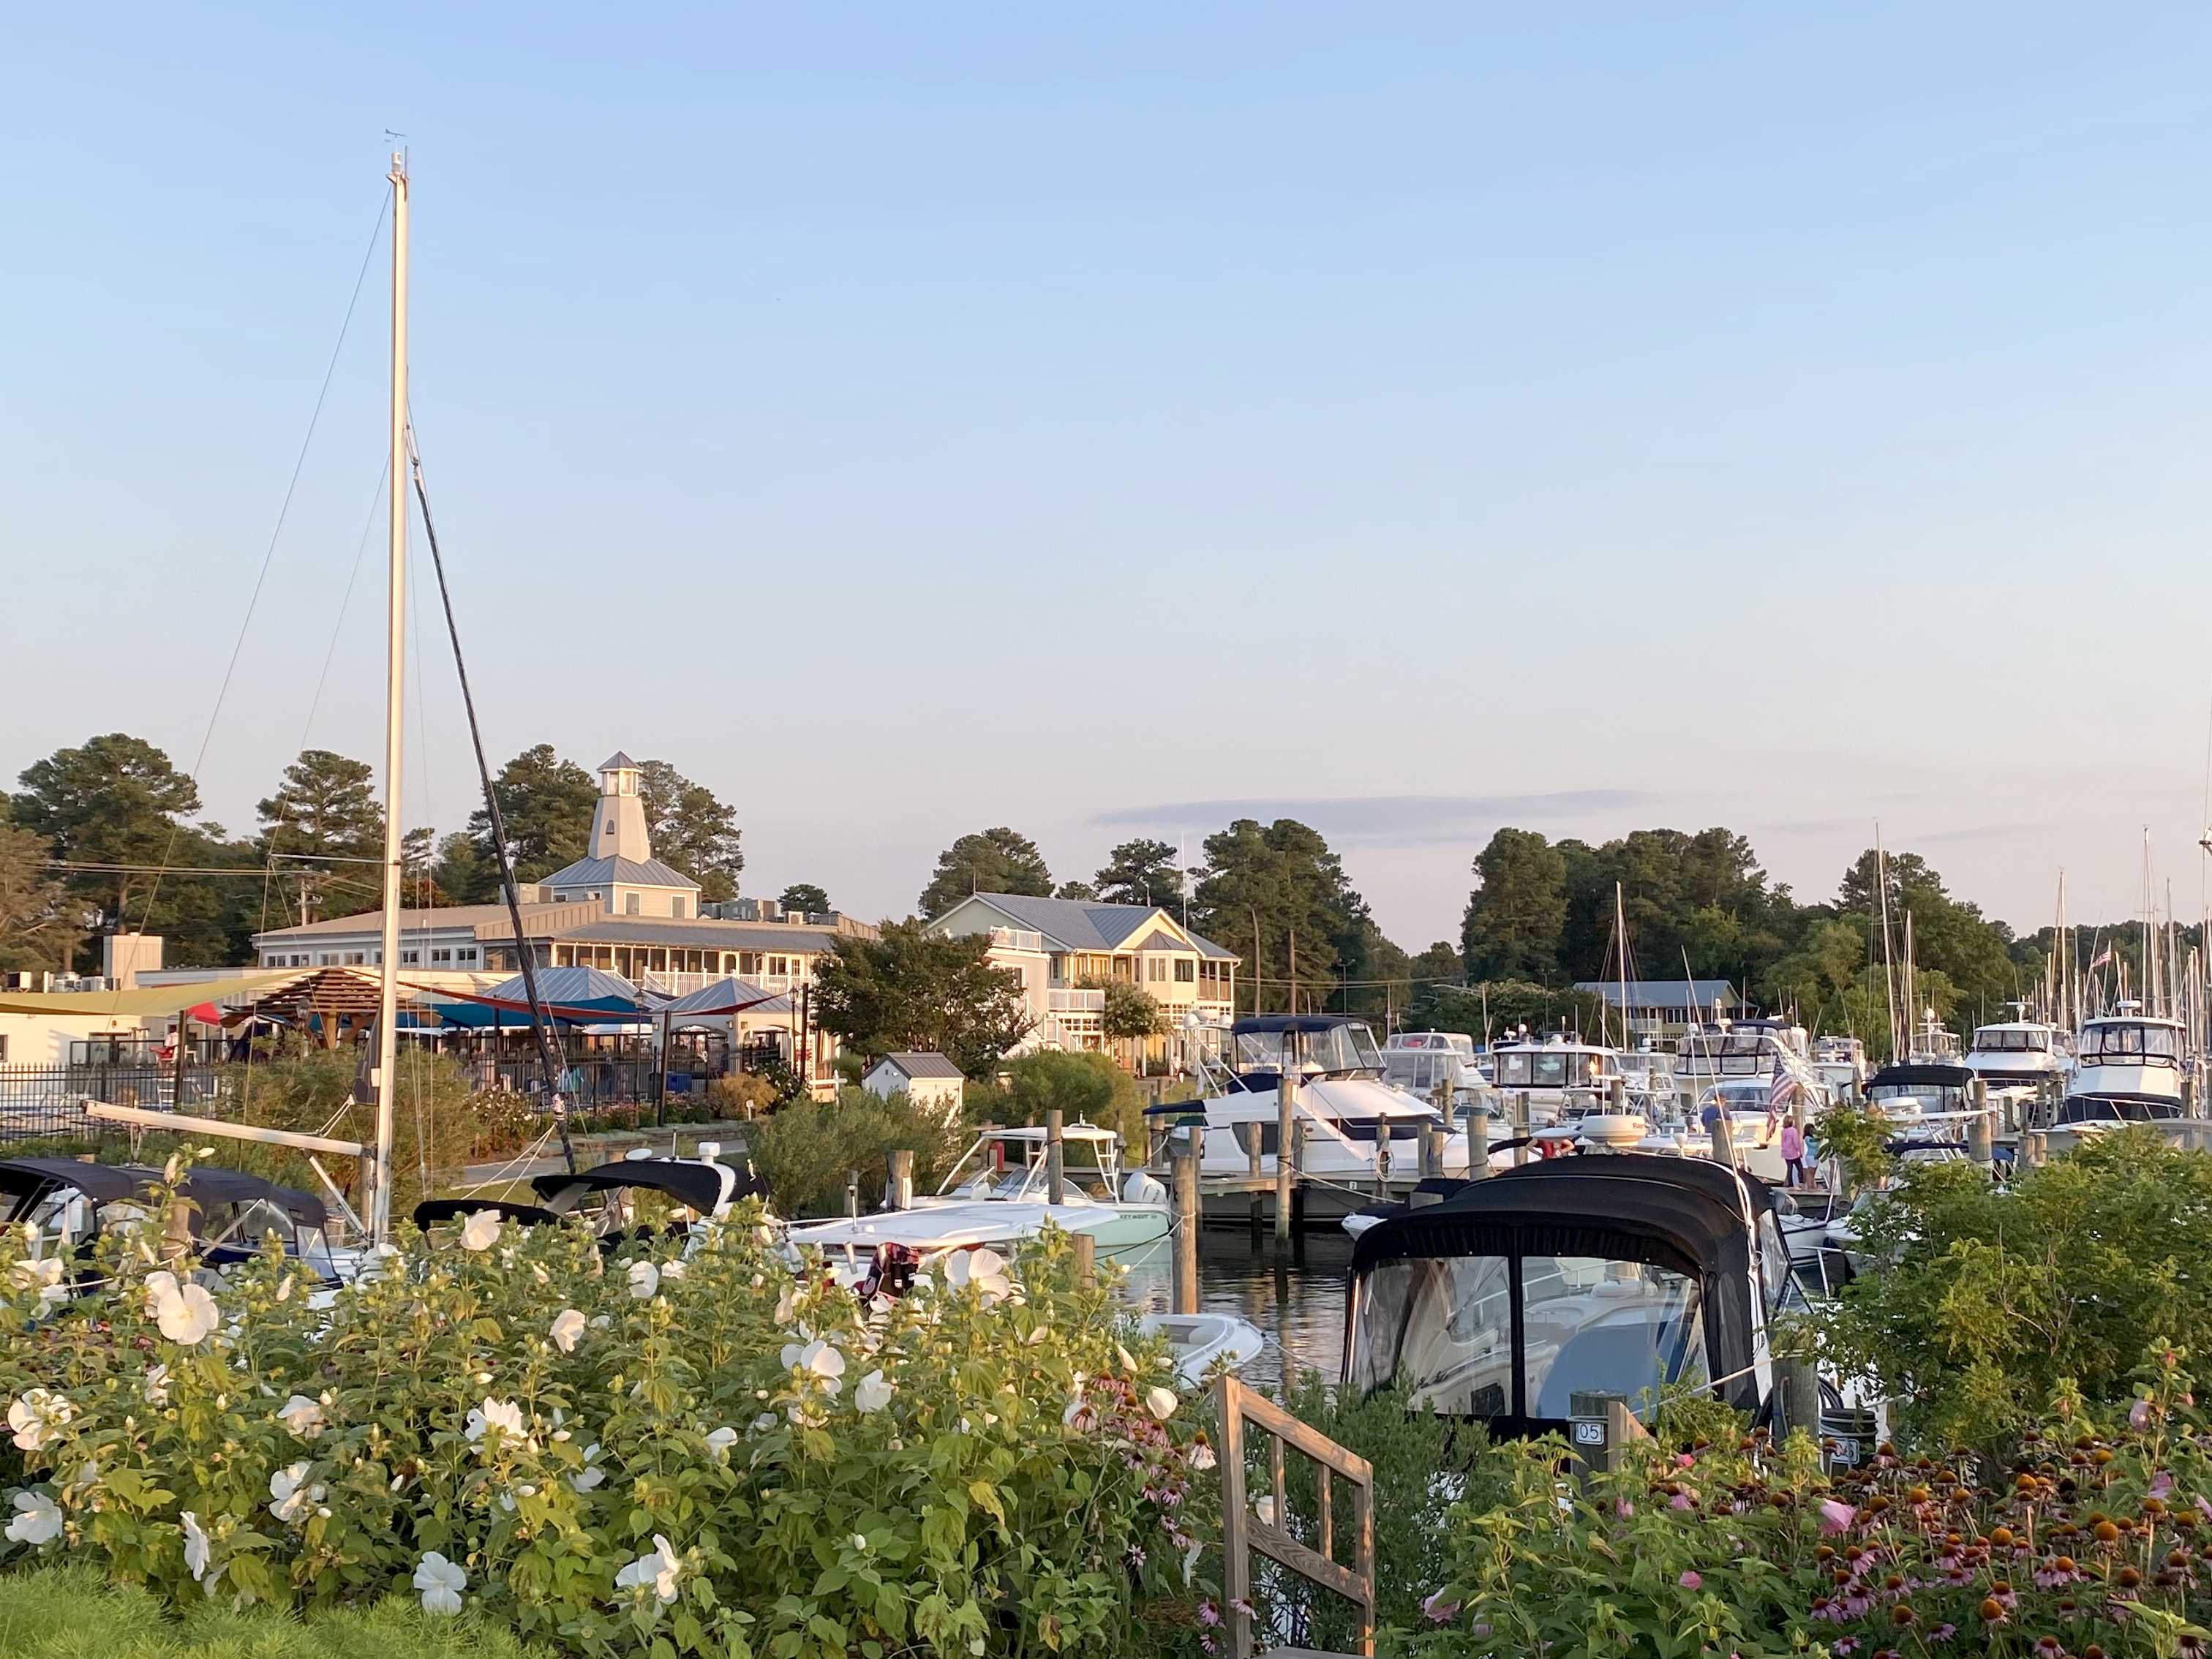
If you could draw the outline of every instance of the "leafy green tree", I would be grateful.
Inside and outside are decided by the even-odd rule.
[[[165,752],[143,739],[118,732],[98,736],[34,763],[19,775],[22,789],[14,800],[13,817],[23,828],[45,839],[54,858],[88,863],[140,866],[183,863],[185,822],[200,811],[198,790],[191,777],[176,770]],[[96,926],[106,930],[155,921],[146,910],[158,878],[134,870],[75,872],[66,879],[70,891],[96,913]]]
[[[1463,1032],[1482,1042],[1493,1036],[1500,1039],[1525,1024],[1533,1036],[1563,1030],[1595,1035],[1600,1029],[1606,1006],[1601,997],[1562,986],[1547,987],[1533,981],[1510,979],[1480,982],[1462,988],[1442,988],[1424,1023],[1435,1030]]]
[[[1539,833],[1501,827],[1474,862],[1477,886],[1468,899],[1463,920],[1462,947],[1468,974],[1483,979],[1512,979],[1559,973],[1559,948],[1567,916],[1565,857]]]
[[[1100,1029],[1106,1037],[1121,1040],[1140,1040],[1158,1034],[1166,1028],[1159,1002],[1140,987],[1128,981],[1111,979],[1102,981],[1104,995]]]
[[[1138,838],[1116,845],[1109,853],[1108,863],[1096,873],[1095,884],[1098,898],[1108,903],[1168,906],[1182,896],[1177,849],[1162,840]]]
[[[1350,885],[1340,857],[1316,830],[1286,817],[1265,826],[1243,818],[1206,838],[1192,898],[1192,923],[1200,933],[1244,957],[1255,1006],[1319,1007],[1336,992],[1338,978],[1362,979],[1370,949],[1370,919],[1365,900]]]
[[[301,890],[318,915],[343,915],[362,908],[362,898],[375,896],[382,881],[380,869],[358,860],[380,860],[383,854],[383,816],[370,765],[325,749],[307,749],[285,769],[278,789],[256,806],[262,825],[259,849],[264,861],[273,866],[274,884],[287,902]],[[301,859],[325,860],[319,864],[301,862]]]
[[[946,936],[916,921],[886,925],[879,939],[842,935],[817,966],[812,990],[812,1013],[821,1027],[872,1059],[890,1052],[933,1051],[944,1053],[971,1077],[988,1077],[1003,1055],[1026,1036],[1033,1023],[1027,1012],[1019,975],[989,963],[988,935]]]
[[[1046,863],[1036,843],[1008,827],[1000,826],[960,836],[939,858],[933,876],[916,901],[917,915],[925,920],[936,918],[973,893],[988,891],[1030,896],[1051,896],[1054,888]]]
[[[452,903],[468,904],[495,902],[499,896],[497,867],[487,851],[488,837],[483,842],[469,833],[456,830],[439,839],[428,870],[433,886]]]
[[[1146,1144],[1143,1096],[1127,1073],[1104,1053],[1043,1050],[1006,1062],[1009,1087],[1003,1102],[1013,1121],[1029,1125],[1042,1124],[1048,1109],[1060,1108],[1065,1124],[1085,1122],[1116,1130],[1122,1137],[1125,1149],[1135,1148],[1140,1158]]]
[[[830,913],[832,908],[828,894],[823,887],[811,883],[794,883],[786,887],[780,896],[778,902],[785,911],[811,915]]]
[[[494,782],[518,882],[535,882],[586,855],[599,789],[592,776],[574,763],[561,760],[550,744],[538,744],[524,751],[506,764]],[[486,902],[497,893],[498,862],[491,841],[489,811],[480,806],[469,819],[469,833],[477,843],[479,874],[471,897]]]
[[[656,857],[701,884],[701,899],[715,902],[735,896],[744,860],[733,808],[720,800],[709,789],[682,775],[670,763],[647,760],[640,769],[640,795]]]
[[[13,969],[61,969],[72,956],[76,930],[76,906],[64,883],[46,867],[50,854],[47,842],[37,834],[0,819],[0,968]]]
[[[1091,884],[1079,881],[1071,880],[1060,883],[1054,890],[1054,896],[1060,899],[1088,902],[1098,901],[1099,896],[1095,887]]]

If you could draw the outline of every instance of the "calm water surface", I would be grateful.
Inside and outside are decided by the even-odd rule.
[[[1214,1227],[1203,1230],[1199,1247],[1201,1311],[1232,1313],[1255,1325],[1267,1338],[1265,1350],[1240,1373],[1246,1382],[1269,1386],[1306,1369],[1318,1370],[1332,1383],[1337,1380],[1342,1358],[1344,1303],[1352,1251],[1352,1239],[1334,1227],[1305,1235],[1302,1255],[1279,1270],[1271,1234],[1263,1233],[1256,1243],[1246,1229]],[[1158,1251],[1131,1263],[1124,1294],[1148,1311],[1168,1311],[1171,1304],[1171,1267],[1166,1254]]]

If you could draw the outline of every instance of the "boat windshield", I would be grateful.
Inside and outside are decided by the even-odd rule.
[[[2179,1062],[2179,1032],[2163,1024],[2124,1022],[2093,1023],[2082,1030],[2076,1056],[2082,1065],[2121,1064],[2172,1066]]]
[[[1425,1097],[1440,1086],[1458,1089],[1470,1066],[1462,1056],[1449,1049],[1416,1050],[1396,1048],[1384,1051],[1385,1080],[1397,1087]]]
[[[1615,1393],[1647,1415],[1662,1388],[1709,1378],[1698,1281],[1649,1264],[1593,1258],[1532,1256],[1519,1261],[1522,1312],[1520,1352],[1516,1353],[1512,1260],[1496,1256],[1406,1259],[1378,1264],[1364,1282],[1355,1337],[1352,1384],[1365,1393],[1402,1382],[1415,1409],[1431,1407],[1447,1414],[1565,1419],[1576,1392]]]
[[[1303,1032],[1248,1031],[1236,1034],[1237,1068],[1239,1072],[1281,1072],[1287,1052],[1293,1066],[1317,1066],[1324,1073],[1383,1069],[1383,1059],[1368,1028],[1363,1024],[1347,1023]]]
[[[1869,1103],[1876,1107],[1912,1103],[1915,1112],[1954,1113],[1967,1110],[1971,1103],[1966,1088],[1931,1083],[1896,1083],[1869,1087],[1866,1092]]]
[[[1977,1030],[1972,1046],[1976,1052],[2003,1052],[2011,1053],[2048,1052],[2051,1047],[2050,1034],[2041,1030],[2013,1027],[1991,1027]]]
[[[1534,1048],[1496,1050],[1493,1054],[1493,1085],[1501,1088],[1581,1088],[1596,1086],[1607,1075],[1601,1054],[1588,1049],[1548,1047]]]

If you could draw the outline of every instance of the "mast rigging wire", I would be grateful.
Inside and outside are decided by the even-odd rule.
[[[531,949],[520,914],[511,854],[505,833],[503,817],[486,757],[427,490],[410,417],[407,428],[408,465],[432,557],[476,761],[483,793],[491,841],[498,863],[502,894],[514,932],[518,959],[531,1012],[533,1031],[568,1172],[575,1174],[577,1166],[561,1090],[562,1069],[547,1032],[550,1021],[538,992]]]

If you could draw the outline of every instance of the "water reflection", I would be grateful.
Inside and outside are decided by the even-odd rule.
[[[1267,1347],[1239,1373],[1246,1382],[1272,1389],[1289,1372],[1316,1370],[1334,1383],[1342,1360],[1344,1302],[1352,1246],[1350,1238],[1334,1228],[1307,1234],[1301,1257],[1279,1269],[1271,1236],[1238,1228],[1207,1228],[1200,1241],[1200,1310],[1233,1313],[1250,1322],[1267,1337]],[[1155,1251],[1132,1263],[1124,1294],[1146,1311],[1169,1311],[1171,1296],[1171,1262],[1164,1251]]]

